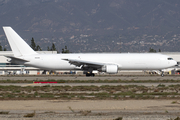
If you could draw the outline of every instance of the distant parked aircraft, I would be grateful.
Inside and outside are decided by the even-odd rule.
[[[174,66],[178,63],[171,58],[171,57],[157,53],[111,53],[113,54],[107,53],[92,53],[60,54],[39,54],[32,49],[11,27],[3,27],[4,30],[9,43],[13,52],[14,56],[7,56],[5,57],[11,58],[10,62],[27,66],[30,66],[38,68],[45,70],[81,70],[85,72],[86,72],[86,76],[94,76],[93,72],[91,71],[96,70],[112,74],[118,73],[118,70],[160,70]],[[162,71],[162,75],[163,77],[163,73]]]

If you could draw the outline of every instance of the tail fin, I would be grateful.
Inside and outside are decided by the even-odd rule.
[[[12,50],[15,57],[17,57],[26,55],[39,54],[35,52],[22,38],[10,27],[3,27],[5,33],[7,38]]]

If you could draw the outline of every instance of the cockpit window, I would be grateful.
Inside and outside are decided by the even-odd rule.
[[[168,58],[168,60],[173,60],[173,58]]]

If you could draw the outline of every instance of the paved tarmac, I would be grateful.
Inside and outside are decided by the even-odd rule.
[[[89,80],[163,80],[180,80],[180,76],[176,75],[172,76],[169,76],[171,75],[162,77],[160,76],[151,76],[149,75],[145,76],[131,75],[133,76],[128,75],[124,76],[97,76],[93,77],[77,76],[69,76],[71,75],[66,76],[62,76],[58,75],[59,76],[53,75],[42,75],[44,76],[40,75],[42,76],[2,76],[1,75],[0,80],[31,80],[32,82],[32,83],[0,83],[0,85],[5,86],[11,85],[18,86],[38,86],[49,85],[47,84],[34,84],[33,85],[33,80],[46,80],[44,81],[51,80],[86,80],[84,81]],[[96,86],[109,85],[113,86],[124,85],[136,85],[140,86],[141,85],[149,87],[153,86],[157,86],[160,84],[167,85],[165,86],[174,85],[180,84],[180,83],[165,83],[161,82],[163,83],[65,83],[49,84],[52,86],[85,86],[89,86],[93,85]]]
[[[47,85],[54,86],[73,86],[71,87],[76,86],[102,86],[106,85],[113,86],[123,85],[121,86],[128,85],[134,85],[141,86],[152,87],[152,86],[156,87],[161,84],[162,85],[168,86],[171,85],[178,85],[176,84],[180,85],[180,83],[61,83],[51,84],[47,84],[33,83],[35,84],[31,83],[33,84],[29,83],[0,83],[0,86],[11,86],[9,85],[18,86],[24,87],[29,86],[43,86]]]
[[[2,76],[1,75],[0,80],[180,80],[180,75],[172,75],[172,76],[170,75],[162,77],[158,75],[151,76],[149,75],[141,75],[143,76],[137,75],[128,75],[124,76],[126,75],[120,76],[116,75],[108,76],[110,75],[104,76],[100,76],[90,77],[74,75],[70,76],[72,75],[65,76],[67,75],[60,76],[62,75],[38,75],[34,76],[36,75],[29,76],[31,75],[27,76],[25,75],[23,76]]]

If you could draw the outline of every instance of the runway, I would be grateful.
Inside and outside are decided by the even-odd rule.
[[[145,86],[149,87],[153,86],[157,86],[161,84],[166,85],[164,86],[175,85],[180,84],[180,83],[164,83],[163,80],[179,80],[180,82],[180,76],[176,75],[172,76],[169,76],[171,75],[162,77],[160,76],[137,76],[139,75],[133,76],[129,76],[131,75],[125,76],[97,76],[93,77],[77,76],[78,75],[72,76],[63,76],[47,75],[43,75],[39,76],[2,76],[0,79],[1,80],[23,80],[32,81],[32,83],[0,83],[1,86],[7,86],[11,85],[16,86],[42,86],[46,85],[57,86],[100,86],[107,85],[111,86],[126,85],[130,85]],[[133,81],[131,80],[137,81],[135,80],[142,81],[140,80],[144,81],[148,80],[157,81],[162,81],[162,83],[135,83],[137,82],[131,83],[133,82],[129,83],[66,83],[48,84],[33,84],[34,79],[36,81],[41,80],[45,81],[58,80],[72,80],[74,81],[78,80],[82,81],[95,80],[110,80],[108,81],[115,80],[120,80],[124,81],[128,80]]]
[[[38,76],[38,75],[36,76],[32,75],[34,76],[29,76],[23,75],[25,76],[2,76],[1,75],[0,80],[33,80],[31,81],[36,80],[180,80],[180,76],[178,75],[172,75],[172,76],[170,75],[162,77],[157,75],[158,76],[154,75],[153,76],[147,75],[143,75],[141,76],[137,75],[133,75],[119,76],[115,75],[109,76],[110,75],[105,76],[104,74],[104,76],[100,76],[98,75],[94,77],[90,77],[74,75],[70,76],[71,75],[65,76],[67,75],[60,76],[62,75],[42,75]]]
[[[72,86],[70,87],[79,86],[118,86],[122,85],[120,86],[131,85],[144,86],[149,87],[153,87],[151,86],[157,87],[159,85],[163,85],[167,86],[172,85],[180,85],[180,83],[63,83],[51,84],[47,84],[33,83],[35,84],[31,83],[0,83],[0,86],[19,86],[23,87],[30,86],[44,86],[48,85],[53,86]]]

